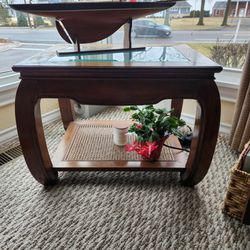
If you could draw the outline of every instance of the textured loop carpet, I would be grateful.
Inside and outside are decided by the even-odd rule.
[[[22,157],[19,158],[0,167],[0,250],[57,249],[87,249],[100,250],[104,249],[117,250],[147,250],[218,249],[239,249],[246,250],[250,249],[250,227],[243,225],[239,222],[221,213],[221,207],[228,179],[228,173],[236,158],[234,154],[229,150],[227,138],[220,135],[210,171],[203,181],[194,188],[189,188],[179,185],[179,173],[151,172],[70,172],[60,174],[60,182],[56,186],[46,189],[35,181],[30,174]],[[54,152],[59,141],[64,131],[60,122],[47,126],[46,133],[50,152]],[[112,109],[97,117],[105,119],[110,116],[121,119],[119,111]]]

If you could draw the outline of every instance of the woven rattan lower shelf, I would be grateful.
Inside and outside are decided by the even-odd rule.
[[[120,170],[124,171],[129,170],[164,170],[181,172],[185,170],[185,166],[188,154],[180,150],[176,150],[165,147],[163,148],[160,159],[155,162],[150,162],[141,160],[140,156],[135,153],[126,153],[124,147],[114,146],[112,131],[112,121],[75,121],[70,124],[60,144],[52,161],[55,169],[60,171],[75,170]],[[178,140],[175,136],[170,136],[165,143],[169,145],[180,148],[181,146]],[[132,135],[128,137],[129,142],[134,139]]]

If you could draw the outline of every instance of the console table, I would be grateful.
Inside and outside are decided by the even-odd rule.
[[[213,156],[218,134],[220,118],[220,99],[217,87],[214,81],[214,73],[222,71],[222,67],[187,46],[180,45],[173,47],[162,47],[148,48],[144,51],[134,52],[110,53],[99,55],[86,55],[79,57],[57,57],[55,52],[47,52],[33,57],[14,66],[13,71],[20,72],[21,81],[17,91],[15,104],[17,129],[24,157],[31,173],[37,181],[44,185],[54,184],[58,179],[58,171],[105,170],[105,171],[114,170],[122,171],[129,170],[155,171],[159,170],[170,171],[180,171],[181,182],[185,185],[193,186],[201,181],[207,173]],[[167,161],[159,161],[152,163],[133,159],[128,161],[119,159],[103,160],[90,159],[66,160],[65,154],[77,135],[76,131],[80,131],[78,127],[90,126],[84,122],[75,121],[70,104],[70,98],[80,103],[91,105],[131,105],[154,104],[164,99],[172,99],[172,106],[176,116],[180,116],[182,108],[183,99],[194,99],[198,102],[190,153],[187,158],[181,151],[172,151],[173,158]],[[63,121],[66,133],[53,160],[51,160],[47,148],[41,119],[40,102],[41,98],[58,98]],[[178,145],[177,140],[173,138],[171,143]]]

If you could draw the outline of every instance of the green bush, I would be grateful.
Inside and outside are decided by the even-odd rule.
[[[42,17],[38,16],[35,16],[34,19],[34,23],[35,27],[41,26],[45,25],[45,23]]]
[[[200,11],[198,10],[192,10],[190,13],[190,17],[200,17]],[[204,17],[209,17],[210,16],[209,11],[205,10],[204,13]]]
[[[27,27],[28,25],[27,19],[25,15],[21,13],[18,13],[17,18],[17,25],[20,27]]]

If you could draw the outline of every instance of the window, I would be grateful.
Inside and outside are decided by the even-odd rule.
[[[212,13],[213,1],[206,1],[205,10],[209,11],[212,16],[204,18],[204,26],[197,26],[198,18],[195,14],[190,17],[190,10],[200,10],[199,1],[193,1],[191,8],[182,8],[182,14],[178,15],[179,7],[172,7],[166,14],[165,10],[150,17],[144,17],[133,22],[133,26],[144,24],[145,28],[135,33],[132,42],[134,46],[163,46],[167,44],[176,44],[185,43],[209,57],[213,60],[224,59],[223,55],[221,56],[213,50],[217,43],[224,45],[235,40],[236,46],[240,48],[245,41],[246,44],[249,40],[248,32],[250,23],[244,20],[244,25],[241,25],[238,34],[235,32],[237,24],[230,16],[228,20],[231,29],[224,32],[221,26],[224,10],[215,8]],[[60,38],[55,28],[53,20],[49,18],[39,17],[30,15],[29,18],[25,13],[18,14],[7,9],[2,9],[0,15],[0,26],[5,26],[5,28],[0,27],[0,51],[0,85],[9,86],[12,82],[14,87],[18,80],[18,76],[11,71],[11,66],[15,63],[42,51],[48,49],[55,44],[63,44],[66,46],[71,46]],[[112,44],[120,48],[123,43],[123,26],[117,32],[108,38],[96,43],[100,47],[106,44]],[[225,63],[224,67],[229,68],[236,68],[240,71],[244,60],[244,55],[238,58],[238,62],[227,62],[222,60],[218,63]],[[11,28],[15,26],[20,25],[19,29]],[[31,29],[27,28],[28,25],[35,26]],[[6,79],[6,73],[11,75]],[[235,9],[230,13],[234,15]],[[248,9],[248,15],[250,15],[250,9]],[[17,41],[10,44],[9,41]],[[1,50],[4,46],[6,50]],[[11,14],[11,18],[7,17]],[[7,40],[2,39],[7,37]],[[214,57],[218,55],[217,59]],[[25,28],[20,26],[26,26]]]

